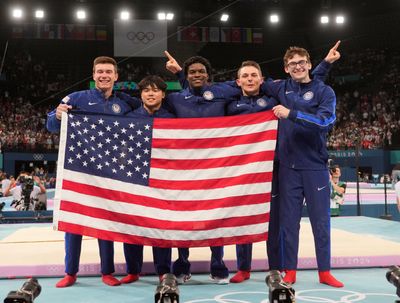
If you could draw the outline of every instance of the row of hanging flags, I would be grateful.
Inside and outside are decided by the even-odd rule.
[[[240,43],[252,43],[259,44],[263,43],[263,28],[253,28],[231,27],[201,27],[193,26],[189,27],[185,26],[178,26],[177,35],[177,41],[202,42],[217,42]]]
[[[108,36],[107,26],[105,25],[72,24],[61,24],[39,23],[27,23],[23,24],[17,24],[12,27],[11,36],[14,39],[48,39],[71,40],[92,40],[103,41],[107,40]]]
[[[15,39],[51,39],[74,40],[107,40],[108,36],[107,25],[68,24],[33,23],[27,23],[14,25],[10,36]],[[256,44],[263,43],[263,28],[222,27],[177,26],[176,35],[178,41],[193,42],[252,43]],[[156,31],[152,30],[153,26],[149,22],[154,24],[155,27],[166,26],[153,20],[135,20],[130,27],[129,32],[131,32],[134,24],[135,32],[149,32],[149,27],[154,34],[161,33],[162,35],[151,40],[161,40],[167,38],[167,31]],[[115,22],[114,35],[118,35],[120,24]],[[142,30],[141,25],[145,26]]]

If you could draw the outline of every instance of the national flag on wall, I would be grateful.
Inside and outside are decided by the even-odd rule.
[[[267,239],[273,162],[277,131],[277,120],[270,111],[255,114],[225,117],[178,119],[149,119],[81,113],[64,114],[62,120],[55,202],[54,226],[59,230],[110,240],[164,247],[179,247],[212,246],[263,241]]]
[[[86,28],[86,40],[96,40],[96,26],[94,25],[87,25]]]
[[[75,25],[73,24],[65,24],[65,39],[70,40],[74,39],[73,35],[74,31],[74,29]]]
[[[209,32],[210,39],[208,40],[211,42],[220,42],[220,31],[219,27],[210,27]]]
[[[222,27],[221,29],[220,27],[221,37],[221,42],[231,42],[231,37],[232,35],[231,28]]]
[[[188,27],[182,26],[178,26],[177,37],[177,41],[178,41],[199,42],[201,39],[201,35],[199,27],[193,26]]]
[[[231,29],[231,42],[237,43],[241,43],[241,38],[242,40],[241,33],[241,28],[235,27]]]
[[[252,29],[250,28],[241,28],[241,41],[244,43],[252,43]]]
[[[261,28],[253,28],[253,34],[252,39],[253,37],[253,43],[263,43],[263,29]]]
[[[203,42],[209,42],[210,37],[209,36],[209,27],[200,27],[200,33],[201,33],[200,37],[200,41]]]
[[[96,40],[100,41],[104,41],[107,40],[107,30],[106,26],[102,25],[96,25]]]
[[[15,39],[19,39],[24,38],[24,30],[23,25],[14,25],[12,29],[12,38]]]

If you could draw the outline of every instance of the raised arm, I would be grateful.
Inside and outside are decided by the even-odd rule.
[[[176,75],[180,84],[182,88],[183,89],[187,88],[189,85],[182,68],[176,60],[168,51],[164,51],[164,53],[168,59],[168,61],[166,63],[166,69]]]
[[[338,60],[339,60],[341,55],[339,51],[338,50],[338,46],[339,48],[341,42],[339,39],[334,46],[328,51],[328,53],[324,59],[320,63],[312,72],[312,75],[314,79],[316,79],[320,80],[324,82],[326,79],[327,75],[328,75],[333,63]]]

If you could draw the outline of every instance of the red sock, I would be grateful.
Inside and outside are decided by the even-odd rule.
[[[283,279],[283,281],[287,283],[294,284],[296,281],[296,270],[285,270],[286,273]]]
[[[164,274],[160,274],[162,275],[159,275],[159,281],[161,282],[163,278]]]
[[[106,275],[102,275],[102,279],[103,283],[104,283],[110,286],[117,286],[121,284],[121,282],[112,275],[110,274]]]
[[[339,288],[344,286],[344,284],[336,279],[330,272],[331,271],[320,271],[319,274],[319,282],[325,284],[335,287]]]
[[[128,275],[124,277],[119,281],[123,284],[127,284],[137,281],[139,279],[139,275],[137,274],[128,274]]]
[[[68,274],[63,277],[56,285],[57,288],[62,288],[71,286],[75,283],[77,279],[76,275],[70,275]]]
[[[240,283],[244,281],[244,280],[248,280],[250,277],[250,271],[243,271],[239,270],[230,280],[231,283]]]

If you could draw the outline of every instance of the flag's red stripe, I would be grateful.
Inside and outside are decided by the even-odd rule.
[[[169,180],[149,179],[149,185],[154,188],[170,189],[179,190],[192,190],[211,189],[222,188],[239,185],[250,184],[265,182],[270,182],[272,179],[272,172],[265,172],[261,173],[255,173],[245,174],[238,176],[225,178],[221,178],[201,180],[187,180],[183,181]]]
[[[60,210],[75,213],[94,218],[106,220],[112,222],[119,222],[124,224],[144,227],[165,230],[173,230],[192,231],[196,230],[200,231],[226,227],[245,226],[250,224],[257,224],[269,222],[269,214],[266,209],[264,214],[236,217],[211,220],[195,221],[179,221],[181,222],[155,219],[141,216],[124,214],[89,206],[82,205],[77,202],[61,200]],[[185,212],[182,212],[182,217],[185,217]]]
[[[277,120],[276,116],[274,115],[272,111],[267,111],[263,112],[238,116],[220,117],[196,118],[165,119],[165,118],[154,119],[153,128],[158,129],[200,129],[219,128],[223,128],[256,124],[273,120]]]
[[[235,244],[243,244],[268,240],[268,232],[252,235],[248,235],[228,237],[188,241],[170,240],[166,240],[142,237],[141,236],[131,235],[92,228],[84,226],[61,221],[58,221],[58,230],[78,234],[89,236],[100,239],[128,243],[160,247],[198,247],[221,246]]]
[[[272,161],[274,156],[274,151],[264,151],[260,152],[242,155],[219,158],[202,159],[184,160],[174,160],[151,158],[151,168],[159,168],[180,170],[197,169],[202,169],[222,167],[240,165],[256,162],[265,161]]]
[[[156,208],[174,210],[185,210],[190,211],[211,209],[244,205],[264,203],[270,201],[271,197],[269,192],[267,193],[220,198],[220,199],[184,201],[164,200],[141,195],[131,194],[115,190],[98,187],[67,180],[63,180],[62,189],[69,190],[79,193],[98,197],[103,199],[116,201],[145,206],[150,206]],[[143,187],[143,194],[147,192],[147,187]]]
[[[161,139],[153,138],[152,145],[153,148],[180,149],[194,149],[217,148],[221,148],[234,146],[239,145],[256,143],[269,140],[276,140],[277,130],[271,130],[262,132],[242,135],[217,138],[188,139]]]

